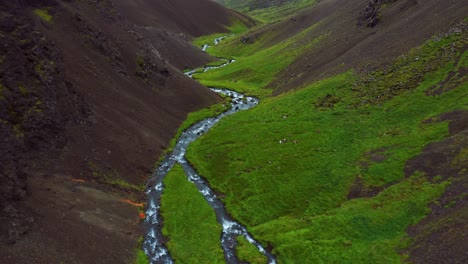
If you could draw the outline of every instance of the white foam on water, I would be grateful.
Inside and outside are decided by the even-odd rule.
[[[227,89],[209,88],[214,92],[228,96],[232,98],[231,105],[231,109],[213,118],[208,118],[193,125],[188,129],[182,133],[176,144],[172,153],[162,165],[156,169],[156,174],[159,181],[165,176],[176,162],[186,166],[189,164],[185,158],[186,150],[189,144],[211,128],[223,117],[234,113],[238,111],[248,109],[258,104],[260,100]],[[241,235],[245,237],[247,241],[256,247],[262,255],[263,253],[268,259],[268,264],[276,264],[274,257],[265,250],[261,244],[254,240],[245,227],[236,222],[229,219],[221,202],[217,200],[215,193],[197,173],[191,169],[186,172],[188,180],[194,183],[198,188],[200,192],[213,208],[215,210],[218,219],[223,228],[222,245],[228,260],[231,261],[236,259],[234,245],[232,239]],[[151,264],[158,263],[172,264],[173,262],[167,249],[161,241],[164,239],[161,233],[155,228],[160,228],[159,213],[159,201],[155,201],[150,198],[146,211],[146,217],[145,222],[150,224],[150,228],[145,237],[144,247],[145,253],[149,256]],[[158,182],[153,188],[149,188],[146,192],[151,198],[152,193],[159,198],[164,188],[162,181]],[[221,65],[205,67],[202,71],[206,71],[226,66],[236,61],[231,59]],[[193,74],[200,71],[200,69],[195,69],[184,73],[189,77],[193,77]],[[215,45],[228,36],[225,36],[215,39]],[[207,44],[202,47],[204,51],[210,46]]]

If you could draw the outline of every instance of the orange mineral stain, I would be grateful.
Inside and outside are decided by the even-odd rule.
[[[86,182],[86,180],[77,178],[72,178],[72,181],[75,182],[82,183]]]
[[[132,205],[135,206],[139,207],[143,207],[144,204],[142,203],[137,203],[128,199],[121,199],[121,201]]]

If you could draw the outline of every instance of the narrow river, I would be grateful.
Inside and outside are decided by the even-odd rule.
[[[224,117],[240,111],[250,109],[259,103],[258,99],[252,97],[248,97],[234,91],[222,89],[209,88],[214,92],[228,96],[232,98],[231,104],[231,108],[218,116],[206,119],[196,123],[182,133],[177,142],[172,153],[165,157],[153,174],[147,191],[148,199],[145,222],[146,232],[143,248],[150,260],[150,264],[158,264],[162,263],[167,264],[174,262],[165,244],[167,240],[162,234],[162,221],[160,211],[160,200],[164,189],[163,182],[164,178],[177,162],[182,166],[189,181],[194,183],[207,202],[213,209],[216,215],[216,219],[222,227],[221,241],[220,242],[224,252],[226,263],[230,264],[239,263],[236,253],[237,237],[242,236],[253,245],[268,259],[267,263],[272,264],[276,263],[275,257],[269,252],[258,242],[253,237],[244,226],[232,219],[226,210],[224,204],[217,197],[205,179],[199,175],[193,167],[186,161],[185,154],[188,146],[211,128]],[[227,60],[227,62],[219,66],[202,68],[205,71],[225,66],[231,63],[235,62],[235,60]],[[194,70],[186,73],[190,77],[199,70]],[[217,45],[224,37],[215,39],[214,44]],[[210,46],[207,44],[202,47],[204,51]]]

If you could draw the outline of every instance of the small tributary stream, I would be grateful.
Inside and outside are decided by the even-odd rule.
[[[253,237],[244,226],[232,219],[226,210],[224,205],[211,188],[206,180],[200,176],[185,158],[186,151],[190,143],[193,142],[210,129],[224,117],[240,111],[250,109],[259,103],[258,99],[246,96],[231,90],[210,88],[214,92],[231,97],[231,108],[218,116],[205,119],[196,123],[181,134],[171,154],[166,156],[152,175],[147,192],[148,198],[145,221],[146,233],[145,239],[143,245],[143,249],[148,256],[151,264],[157,264],[161,263],[168,264],[173,262],[169,252],[165,245],[166,238],[162,235],[162,221],[160,211],[160,200],[164,189],[163,182],[164,178],[177,162],[180,164],[187,175],[187,179],[195,185],[216,214],[216,218],[222,227],[221,241],[220,242],[224,252],[226,263],[231,264],[240,263],[236,255],[237,237],[242,236],[253,245],[257,248],[259,252],[266,256],[269,264],[276,264],[275,257],[269,252],[258,242]],[[212,66],[203,68],[203,72],[212,69],[222,67],[234,62],[234,60],[227,60],[227,62],[219,66]],[[194,70],[184,73],[190,77],[200,70]],[[217,45],[224,37],[215,39],[214,44]],[[209,45],[204,45],[202,50],[206,50]]]

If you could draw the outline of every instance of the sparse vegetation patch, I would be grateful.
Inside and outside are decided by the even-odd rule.
[[[53,16],[50,14],[49,13],[47,9],[35,9],[34,12],[37,15],[43,20],[50,23],[51,21],[52,23]]]

